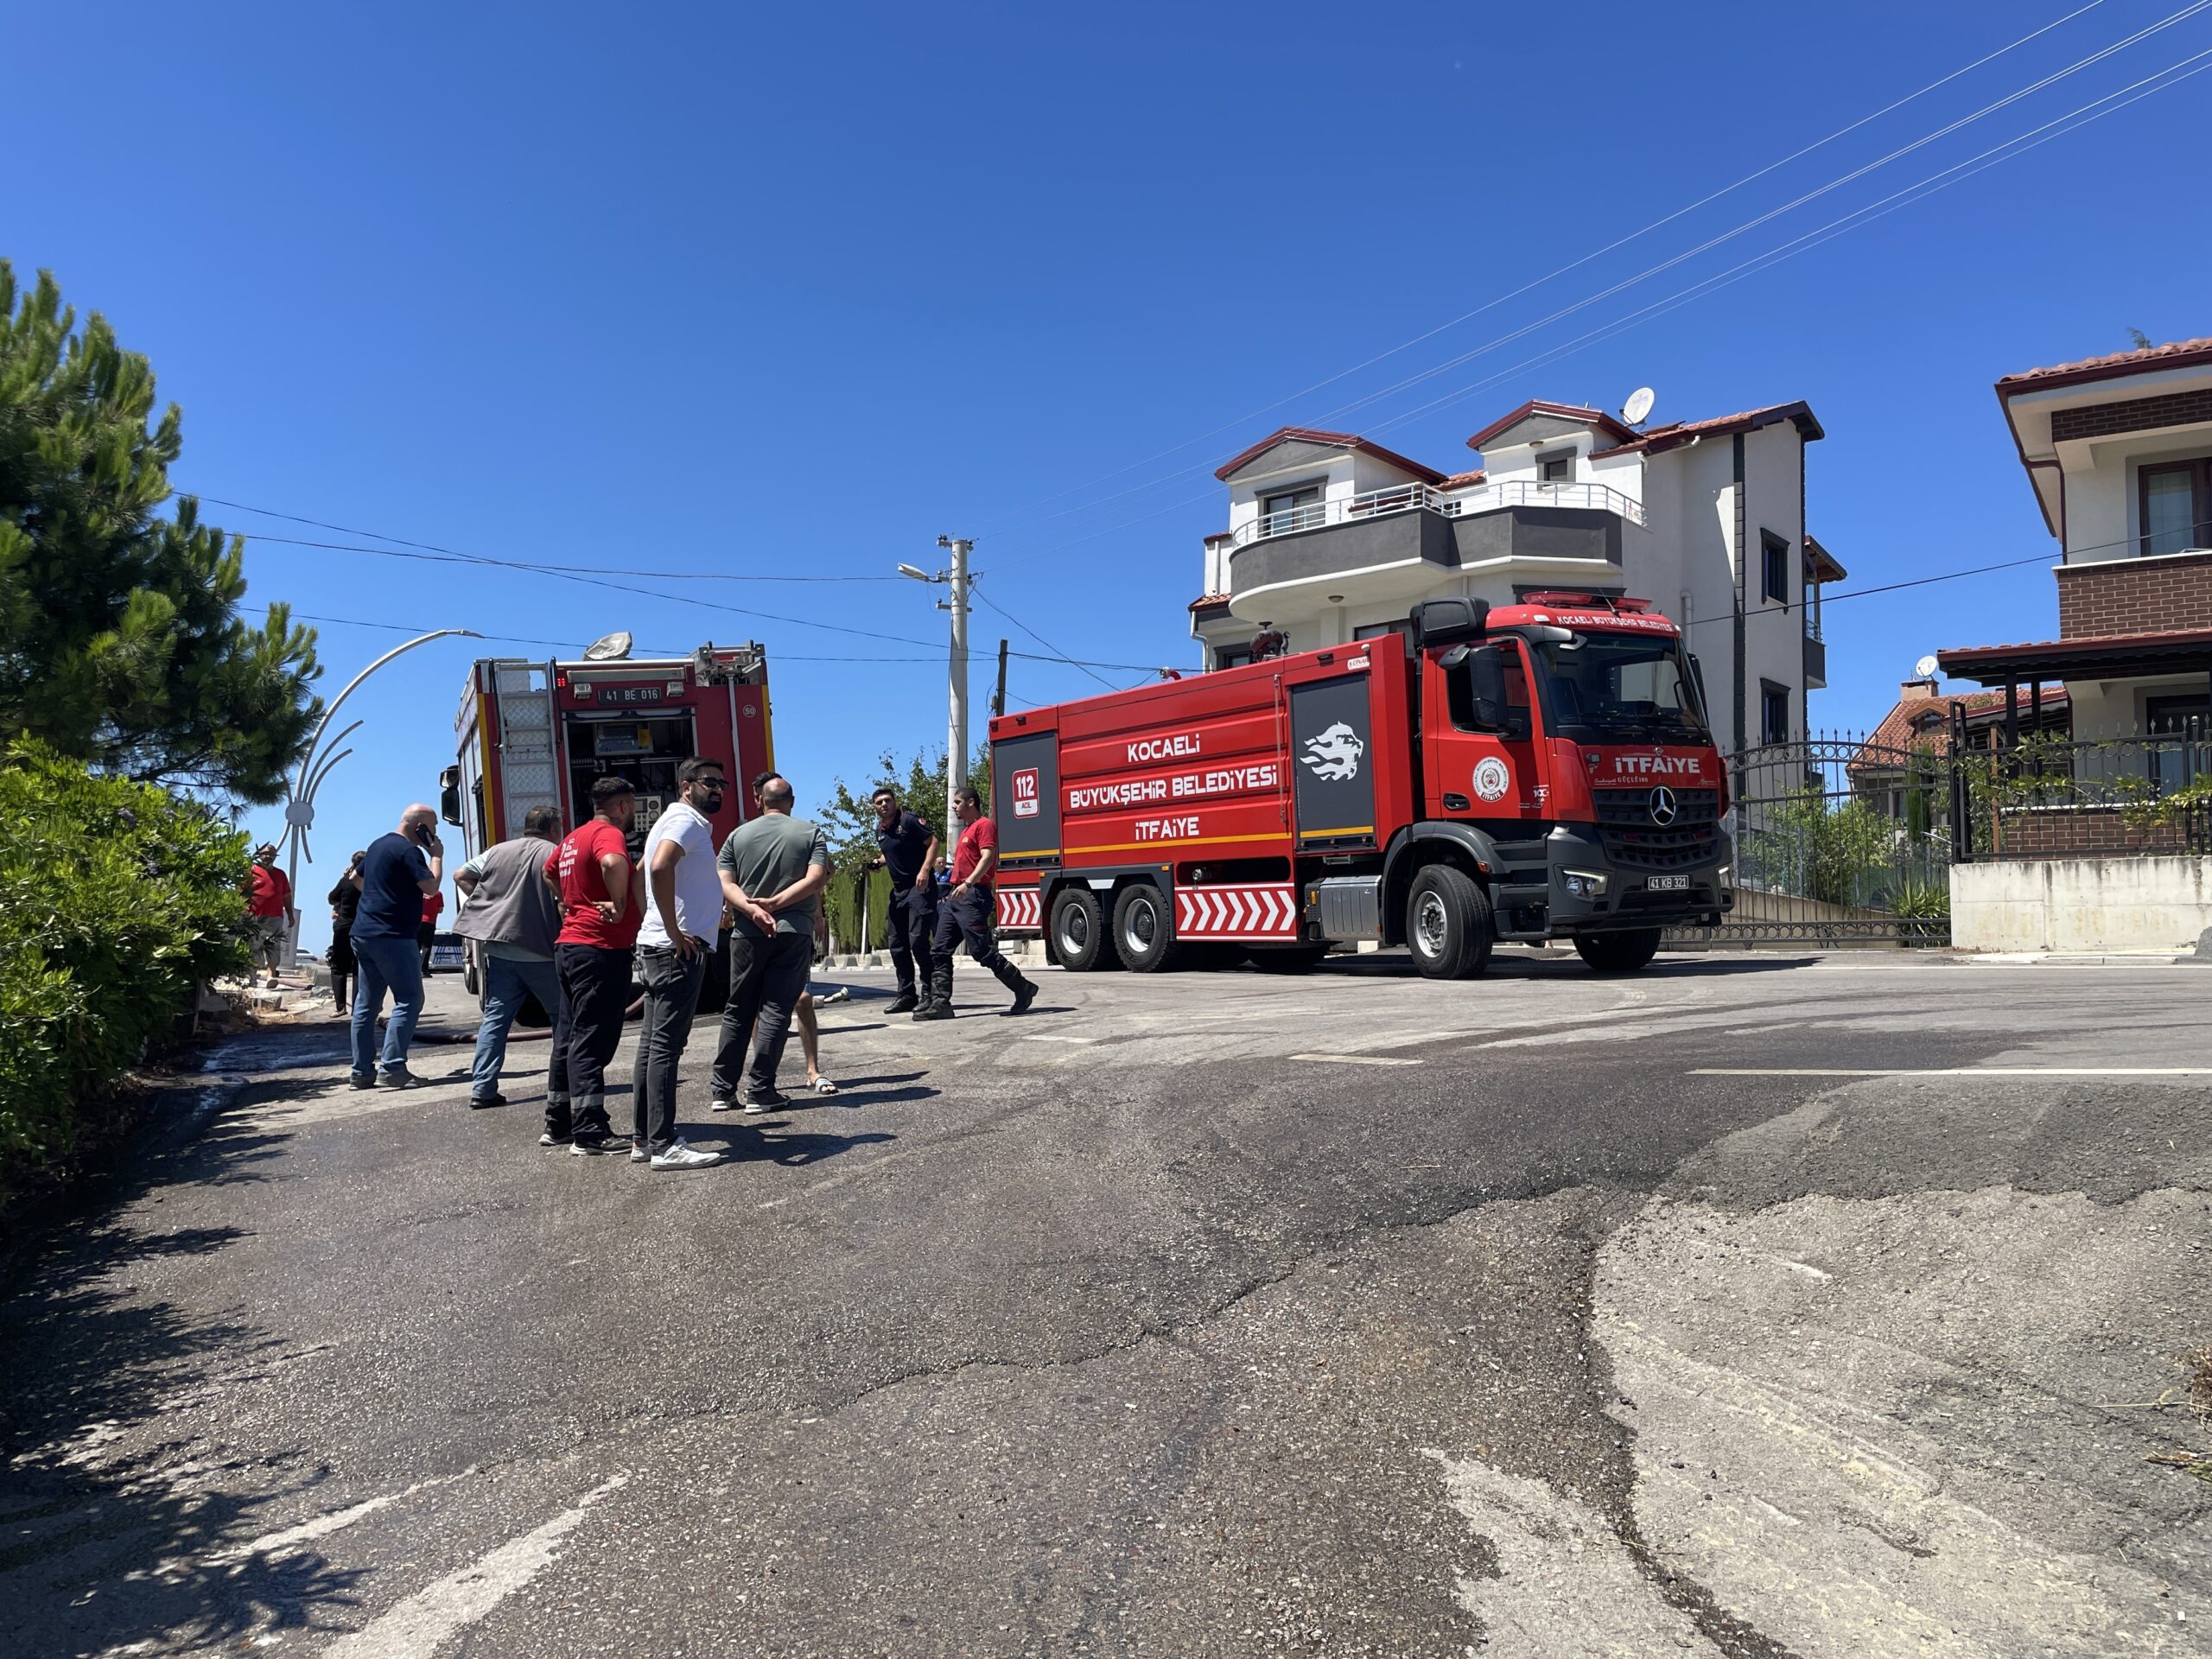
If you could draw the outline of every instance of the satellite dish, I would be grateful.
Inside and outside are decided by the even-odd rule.
[[[1648,419],[1656,401],[1656,394],[1651,387],[1640,387],[1630,395],[1622,410],[1622,418],[1626,424],[1632,426],[1639,425]]]
[[[1939,665],[1936,654],[1930,653],[1923,656],[1915,664],[1915,677],[1924,679],[1934,677],[1937,675]]]
[[[626,631],[619,631],[601,637],[585,649],[583,655],[585,660],[597,662],[626,660],[630,655],[633,645],[632,634]]]

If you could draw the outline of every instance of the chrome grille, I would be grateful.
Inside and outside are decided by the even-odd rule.
[[[1707,862],[1713,855],[1719,832],[1719,791],[1712,789],[1670,788],[1677,810],[1673,823],[1662,826],[1654,821],[1651,808],[1654,788],[1592,790],[1602,845],[1614,865],[1625,868],[1666,870]]]

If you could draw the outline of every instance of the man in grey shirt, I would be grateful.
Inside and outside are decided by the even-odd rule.
[[[791,817],[794,792],[787,779],[775,774],[763,782],[758,793],[763,813],[728,836],[716,860],[725,900],[735,915],[730,944],[729,996],[724,1008],[712,1079],[712,1109],[725,1111],[735,1104],[754,1113],[786,1103],[774,1084],[798,998],[804,989],[812,957],[812,924],[816,899],[826,885],[831,865],[824,833],[817,824]],[[739,1076],[749,1033],[753,1039],[752,1064],[741,1086]]]
[[[541,805],[529,810],[520,837],[490,847],[464,864],[454,878],[463,905],[454,931],[478,944],[484,988],[482,1016],[472,1071],[471,1107],[480,1109],[505,1105],[499,1087],[511,1029],[527,997],[534,995],[557,1027],[548,1080],[549,1110],[556,1104],[565,1122],[568,1098],[564,1044],[557,1033],[563,1010],[553,961],[555,940],[562,924],[558,899],[539,872],[558,838],[559,817],[553,806]]]

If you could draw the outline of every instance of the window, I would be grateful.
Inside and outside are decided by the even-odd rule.
[[[1214,668],[1224,670],[1249,664],[1252,659],[1252,652],[1249,645],[1216,647]]]
[[[1507,708],[1508,728],[1497,734],[1511,739],[1526,739],[1531,733],[1530,700],[1526,669],[1518,649],[1511,643],[1502,641],[1496,645],[1476,647],[1480,651],[1494,652],[1501,655]],[[1447,671],[1446,691],[1449,713],[1454,728],[1463,732],[1488,732],[1495,729],[1481,726],[1475,719],[1471,677],[1471,659]]]
[[[2139,474],[2141,555],[2148,556],[2175,553],[2212,544],[2212,458],[2198,458],[2184,461],[2142,467]]]
[[[1763,562],[1762,592],[1767,601],[1787,605],[1789,599],[1787,580],[1789,543],[1769,531],[1762,531]]]
[[[1324,521],[1320,484],[1313,482],[1262,495],[1259,534],[1264,537],[1319,526]]]
[[[1763,680],[1761,683],[1761,743],[1769,745],[1785,743],[1790,739],[1790,720],[1789,693],[1787,688]]]
[[[1573,451],[1538,457],[1538,474],[1540,481],[1548,484],[1573,482],[1575,458]]]
[[[1410,656],[1413,648],[1409,622],[1402,619],[1396,620],[1357,626],[1354,630],[1355,642],[1377,639],[1394,634],[1401,636],[1404,651]]]
[[[1532,652],[1542,680],[1548,721],[1556,734],[1580,741],[1702,741],[1706,734],[1693,675],[1675,639],[1592,632],[1567,642],[1540,642]]]
[[[2156,794],[2189,786],[2196,779],[2204,752],[2203,744],[2212,734],[2212,696],[2202,694],[2145,697],[2144,729],[2151,738],[2169,740],[2148,745],[2149,775]]]

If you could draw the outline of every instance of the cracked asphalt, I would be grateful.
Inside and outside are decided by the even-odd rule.
[[[2212,1653],[2212,1439],[2179,1357],[2212,1343],[2212,970],[2192,965],[2002,967],[1876,955],[1670,957],[1631,980],[1505,953],[1484,981],[1431,984],[1392,954],[1332,961],[1314,975],[1049,976],[1036,1013],[1005,1020],[997,988],[966,975],[955,1023],[885,1020],[886,976],[851,975],[855,1000],[823,1009],[825,1064],[844,1091],[758,1121],[708,1113],[702,1030],[680,1102],[686,1134],[732,1161],[678,1174],[537,1149],[540,1042],[512,1050],[504,1111],[466,1110],[465,1045],[416,1050],[431,1090],[352,1094],[335,1021],[267,1029],[220,1047],[116,1188],[30,1256],[0,1308],[0,1649],[29,1655],[255,1651],[315,1655],[1452,1655],[2011,1656]],[[435,985],[433,1024],[468,1029],[451,980]]]

